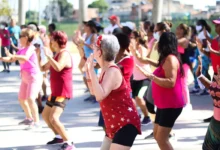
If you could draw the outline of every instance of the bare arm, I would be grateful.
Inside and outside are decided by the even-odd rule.
[[[178,39],[178,45],[179,45],[184,48],[187,48],[189,43],[189,41],[185,38],[180,38],[182,39]]]
[[[84,45],[90,48],[91,50],[92,48],[95,43],[95,39],[96,41],[97,36],[94,34],[91,39],[91,44],[86,44],[84,41]]]
[[[70,58],[70,54],[69,56],[68,52],[62,52],[59,57],[57,62],[55,59],[54,60],[52,56],[47,56],[48,59],[50,64],[54,69],[55,71],[59,72],[63,70],[67,65],[68,63],[66,62],[71,61]]]
[[[93,93],[95,96],[97,101],[101,101],[107,97],[110,93],[113,90],[120,86],[121,82],[122,82],[122,78],[121,74],[118,69],[114,68],[109,68],[106,72],[103,79],[102,83],[100,84],[96,75],[93,69],[90,73],[92,87]]]
[[[203,85],[204,85],[206,89],[209,89],[211,84],[211,81],[206,78],[206,77],[202,75],[199,79]]]

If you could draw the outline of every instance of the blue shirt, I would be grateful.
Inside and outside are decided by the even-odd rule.
[[[17,45],[18,44],[19,36],[21,32],[21,30],[19,26],[17,26],[11,27],[11,25],[8,29],[8,30],[11,36],[11,34],[13,34],[15,35],[10,37],[12,38],[12,42],[15,44],[13,45]]]

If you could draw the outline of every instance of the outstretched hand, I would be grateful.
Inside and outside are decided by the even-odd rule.
[[[7,57],[13,57],[13,56],[7,48],[5,46],[4,50],[5,48],[5,53]]]

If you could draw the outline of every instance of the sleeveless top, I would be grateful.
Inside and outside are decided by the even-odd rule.
[[[100,105],[104,120],[106,128],[106,132],[107,136],[111,139],[113,139],[115,134],[119,130],[126,125],[131,124],[135,126],[140,134],[141,134],[141,128],[140,119],[138,115],[138,113],[134,104],[131,98],[130,97],[130,92],[125,80],[123,78],[122,82],[119,88],[111,91],[109,95],[104,99],[100,102]],[[105,71],[100,79],[100,83],[102,83],[103,78],[105,74]],[[113,67],[118,69],[121,70],[116,66],[110,66],[109,68]]]
[[[147,79],[147,77],[136,67],[134,67],[133,74],[133,80],[138,81]],[[151,68],[150,64],[147,64],[141,63],[135,56],[134,59],[135,64],[136,64],[143,68],[149,72],[153,72],[151,70]],[[137,51],[140,53],[140,50]]]
[[[72,83],[72,73],[73,65],[69,68],[64,68],[59,72],[55,71],[53,67],[51,65],[50,69],[51,77],[50,75],[51,92],[51,96],[56,96],[54,97],[61,96],[62,96],[66,98],[72,98],[72,88],[73,90]],[[66,50],[61,52],[59,52],[54,58],[57,62],[60,55],[62,52],[66,52]],[[72,58],[70,54],[71,60],[72,62]]]
[[[153,81],[152,82],[152,91],[153,97],[155,104],[157,107],[162,109],[167,108],[180,108],[184,107],[185,103],[184,99],[183,98],[181,80],[181,76],[180,67],[178,70],[175,86],[172,88],[168,88],[162,87]],[[163,64],[162,64],[154,71],[154,75],[161,78],[165,78],[165,72],[163,68],[162,67]]]
[[[87,58],[93,53],[93,50],[90,48],[84,45],[83,47],[86,59]],[[92,33],[86,40],[85,43],[90,45],[91,43],[91,39],[93,35]]]
[[[39,67],[37,55],[35,51],[35,47],[33,45],[29,45],[31,46],[19,49],[19,51],[15,54],[20,55],[27,55],[31,56],[28,58],[30,59],[24,62],[25,63],[20,63],[20,65],[21,71],[25,71],[29,73],[36,74],[40,73],[40,69]]]

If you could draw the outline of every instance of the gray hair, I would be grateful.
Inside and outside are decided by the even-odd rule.
[[[103,54],[103,59],[106,61],[112,61],[114,60],[116,56],[119,51],[120,47],[118,40],[114,35],[102,35],[101,47]]]

